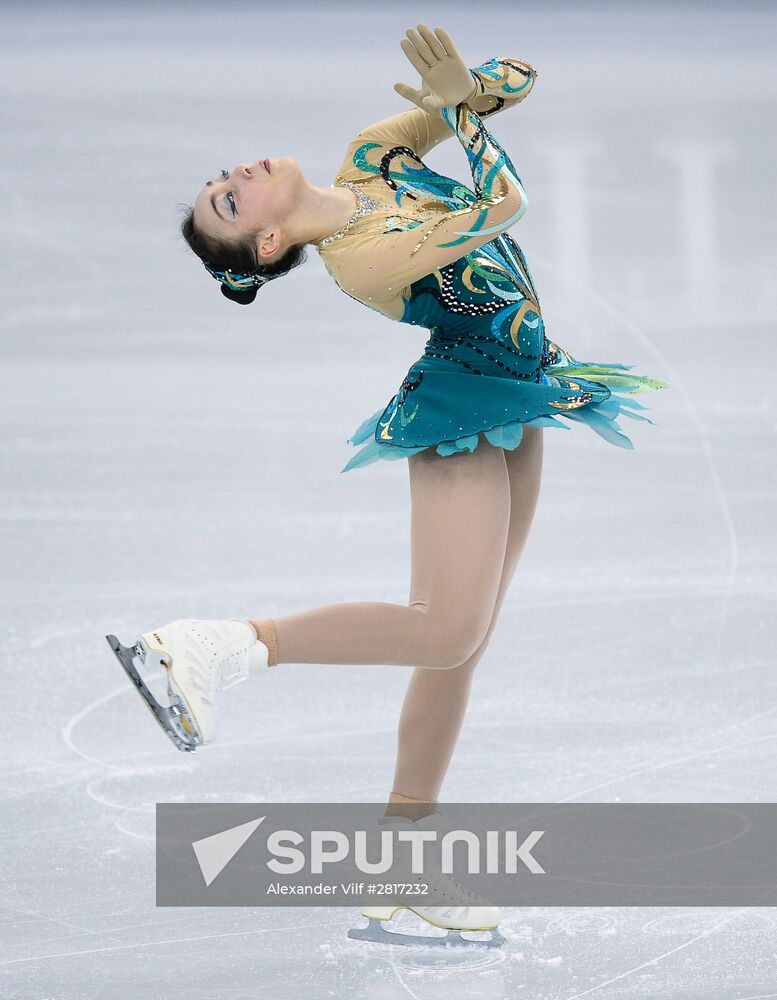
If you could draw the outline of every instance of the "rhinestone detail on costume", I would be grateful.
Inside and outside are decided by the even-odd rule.
[[[358,208],[341,229],[313,245],[318,249],[324,247],[343,236],[356,221],[368,213],[381,210],[381,205],[371,197],[360,189],[359,185],[344,181],[337,185],[332,183],[331,187],[347,187],[354,191],[357,196]]]

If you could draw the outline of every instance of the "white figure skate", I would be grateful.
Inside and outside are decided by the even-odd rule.
[[[139,636],[132,647],[123,646],[114,635],[106,635],[108,643],[165,733],[179,750],[192,753],[199,746],[213,742],[216,736],[215,694],[218,689],[226,689],[267,667],[269,653],[266,646],[258,640],[253,626],[248,622],[235,619],[219,620],[180,619]],[[136,666],[137,658],[141,667],[161,667],[166,671],[169,705],[160,704],[146,685]]]
[[[463,946],[470,948],[490,948],[503,946],[506,942],[497,929],[501,911],[486,899],[471,892],[460,885],[449,875],[441,873],[439,865],[425,856],[424,874],[413,873],[409,866],[401,862],[382,877],[388,882],[426,882],[436,898],[450,896],[450,905],[425,906],[406,903],[382,906],[372,905],[367,897],[360,913],[369,919],[366,927],[349,929],[347,937],[384,944],[432,946],[432,947]],[[399,911],[404,909],[410,911],[432,926],[447,930],[447,935],[425,935],[386,930],[385,925]],[[385,829],[435,829],[439,820],[439,812],[413,822],[403,817],[390,816],[378,819],[378,825]],[[463,938],[461,932],[490,931],[492,936],[487,939]],[[462,898],[468,902],[461,906]]]

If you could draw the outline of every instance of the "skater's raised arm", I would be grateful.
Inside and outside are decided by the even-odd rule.
[[[421,77],[421,90],[398,82],[393,89],[418,106],[372,123],[360,131],[349,144],[336,178],[337,182],[363,179],[365,172],[378,173],[383,158],[388,150],[402,145],[421,157],[451,135],[451,129],[441,116],[442,107],[465,103],[483,119],[521,102],[533,88],[538,71],[520,59],[509,57],[494,57],[474,68],[467,67],[450,37],[439,27],[434,35],[425,25],[419,25],[418,30],[408,29],[408,39],[402,39],[401,45],[409,60]]]

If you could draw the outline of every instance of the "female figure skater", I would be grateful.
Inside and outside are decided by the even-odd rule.
[[[400,83],[394,89],[417,106],[366,127],[351,140],[331,188],[308,183],[292,156],[243,164],[208,181],[181,227],[186,240],[231,301],[250,304],[262,286],[305,260],[304,247],[313,244],[338,286],[353,299],[393,319],[429,330],[429,340],[387,406],[368,417],[348,440],[360,447],[342,472],[382,459],[408,459],[411,505],[411,582],[408,604],[358,602],[330,605],[274,619],[178,620],[140,635],[132,648],[106,638],[175,746],[187,751],[216,738],[215,692],[278,664],[383,664],[413,667],[399,722],[397,762],[387,815],[399,815],[410,803],[419,822],[432,817],[463,719],[474,670],[485,651],[529,531],[538,497],[545,427],[570,427],[560,418],[586,425],[617,446],[634,447],[615,421],[620,414],[643,420],[640,404],[618,394],[662,388],[668,383],[629,373],[627,364],[583,363],[546,336],[537,293],[523,253],[508,231],[525,213],[528,199],[512,161],[483,120],[522,102],[535,86],[536,69],[518,58],[494,58],[469,70],[446,31],[420,24],[400,44],[422,80],[421,91]],[[436,926],[471,929],[494,928],[500,916],[496,907],[412,907]],[[431,169],[422,158],[439,143],[455,134],[468,159],[474,190]],[[135,662],[166,669],[170,705],[158,704],[136,670]],[[362,910],[372,920],[387,920],[398,907]]]

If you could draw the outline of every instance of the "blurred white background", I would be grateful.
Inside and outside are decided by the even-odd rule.
[[[391,322],[342,295],[315,255],[244,310],[229,304],[178,235],[179,205],[191,203],[205,179],[241,160],[294,155],[313,183],[330,184],[349,140],[365,124],[406,108],[392,84],[417,80],[398,43],[418,21],[447,28],[471,67],[499,55],[528,59],[540,72],[527,103],[491,120],[490,128],[510,154],[529,195],[530,209],[513,234],[528,255],[550,336],[582,360],[624,362],[673,386],[641,397],[656,425],[624,421],[636,450],[614,449],[584,427],[545,431],[544,484],[533,532],[488,653],[478,668],[469,711],[443,794],[450,801],[772,801],[775,794],[775,414],[773,378],[777,360],[774,3],[582,3],[395,5],[206,4],[4,4],[0,7],[2,162],[1,519],[3,763],[0,767],[0,993],[14,1000],[307,997],[436,999],[455,990],[486,998],[673,997],[725,1000],[777,996],[772,910],[508,910],[502,923],[510,948],[480,964],[420,969],[404,949],[373,950],[344,937],[359,915],[348,908],[156,909],[154,903],[154,803],[158,801],[383,801],[391,787],[397,715],[410,671],[400,667],[283,665],[259,690],[224,694],[223,740],[192,758],[177,754],[131,690],[103,638],[110,631],[124,641],[176,617],[266,617],[345,600],[407,600],[409,541],[407,463],[385,463],[339,475],[352,450],[345,440],[366,415],[386,404],[423,348],[424,332]],[[429,165],[470,183],[465,156],[451,141],[428,154]]]

